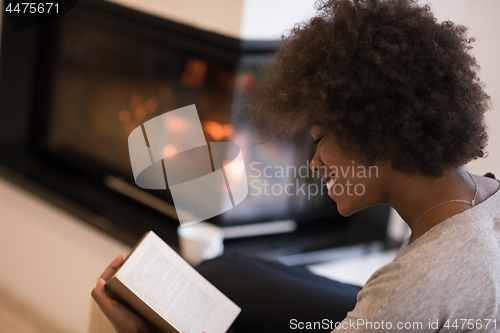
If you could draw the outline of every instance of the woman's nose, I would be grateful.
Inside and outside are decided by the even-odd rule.
[[[318,157],[315,155],[311,161],[309,166],[311,171],[314,172],[320,172],[323,165],[320,161]]]

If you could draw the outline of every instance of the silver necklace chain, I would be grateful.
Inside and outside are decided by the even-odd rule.
[[[429,209],[422,214],[417,220],[411,229],[414,231],[416,226],[423,216],[432,210],[442,205],[449,203],[457,202],[469,204],[470,206],[474,206],[475,204],[476,199],[477,195],[477,185],[471,174],[467,172],[469,175],[475,186],[474,196],[472,201],[469,202],[469,201],[461,199],[455,199],[443,202]]]

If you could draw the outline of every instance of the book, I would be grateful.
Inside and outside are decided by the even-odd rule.
[[[168,333],[222,333],[227,331],[240,312],[242,310],[200,274],[160,238],[153,231],[149,231],[139,241],[113,276],[106,281],[106,287],[117,298],[126,303],[157,328]]]

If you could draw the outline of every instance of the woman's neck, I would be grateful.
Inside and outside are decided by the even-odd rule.
[[[478,204],[480,199],[484,197],[484,185],[482,181],[475,181],[478,177],[473,180],[469,174],[461,169],[451,169],[446,171],[442,177],[438,178],[434,178],[417,175],[410,176],[399,174],[393,175],[393,179],[389,188],[389,203],[399,214],[411,229],[412,234],[410,240],[412,242],[436,225],[450,217],[460,213],[472,207],[472,202],[477,187],[477,196],[475,204]],[[457,199],[462,201],[446,202]]]

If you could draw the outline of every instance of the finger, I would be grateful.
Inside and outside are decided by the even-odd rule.
[[[103,278],[98,278],[96,287],[92,290],[92,296],[103,313],[110,321],[113,326],[118,331],[115,324],[120,322],[119,318],[120,314],[117,310],[119,307],[119,303],[111,298],[106,294],[105,287],[105,282]]]
[[[119,302],[109,297],[106,292],[104,279],[100,278],[97,281],[97,285],[92,292],[92,296],[105,316],[107,317],[117,332],[150,332],[150,330],[146,330],[146,325],[142,319],[131,309]]]
[[[124,259],[122,255],[118,255],[113,261],[106,269],[102,274],[101,277],[102,278],[106,280],[113,276],[116,271],[120,266],[123,263]]]
[[[93,289],[91,294],[94,299],[98,305],[104,313],[107,313],[109,308],[111,307],[112,300],[108,297],[105,291],[105,282],[103,278],[98,278],[96,287]]]

